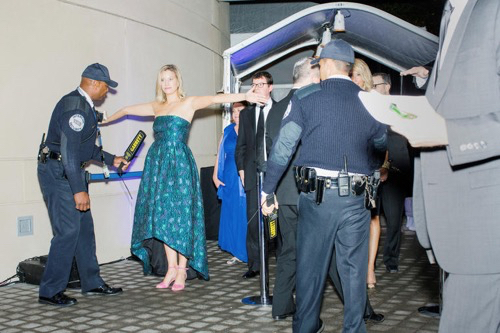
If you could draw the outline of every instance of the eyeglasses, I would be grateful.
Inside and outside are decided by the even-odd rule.
[[[252,87],[256,87],[261,88],[265,86],[263,85],[267,85],[270,83],[254,83],[253,82]]]
[[[376,87],[380,85],[384,85],[389,84],[384,82],[382,83],[378,83],[373,85],[373,87]]]

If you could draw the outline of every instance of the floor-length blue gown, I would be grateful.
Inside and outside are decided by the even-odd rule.
[[[157,116],[154,122],[153,127],[155,139],[147,154],[137,199],[134,218],[131,247],[132,253],[143,261],[145,274],[151,274],[151,264],[149,255],[144,246],[144,242],[153,238],[159,240],[189,259],[188,265],[201,274],[205,279],[209,278],[206,248],[203,204],[198,171],[193,155],[187,144],[190,126],[188,121],[180,117],[172,115]]]
[[[223,182],[226,186],[219,186],[218,195],[222,201],[221,210],[218,241],[221,249],[230,253],[242,261],[247,262],[246,238],[247,228],[246,203],[245,193],[238,174],[235,159],[235,154],[237,135],[235,128],[235,124],[230,124],[224,129],[224,134],[219,153],[218,168],[218,179]]]

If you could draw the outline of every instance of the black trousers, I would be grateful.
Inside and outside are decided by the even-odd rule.
[[[272,316],[276,316],[288,314],[295,312],[295,305],[293,295],[295,288],[296,260],[296,241],[298,217],[297,205],[279,205],[278,215],[279,237],[277,251],[277,260],[275,278],[275,284],[273,290]]]
[[[47,206],[53,234],[46,267],[40,284],[39,295],[43,297],[51,297],[60,292],[65,290],[69,279],[73,258],[76,258],[82,291],[87,291],[105,284],[100,276],[100,272],[96,256],[96,249],[93,220],[90,210],[85,212],[78,211],[75,207],[75,202],[69,183],[65,177],[62,162],[55,160],[49,160],[44,164],[38,164],[38,176],[44,200]],[[82,169],[82,178],[84,174]]]
[[[383,261],[386,266],[393,265],[398,266],[399,264],[400,247],[401,239],[401,228],[404,210],[404,200],[408,193],[407,183],[408,179],[395,173],[390,173],[388,180],[382,184],[380,197],[381,205],[385,216],[387,225],[386,236],[383,253]]]
[[[248,270],[260,271],[260,263],[259,236],[259,229],[258,225],[259,215],[258,209],[261,207],[258,203],[257,188],[253,189],[246,190],[247,214],[247,230],[246,245],[248,257]]]
[[[363,317],[366,303],[366,280],[368,257],[368,243],[370,216],[370,212],[364,208],[364,197],[351,195],[344,197],[339,197],[337,188],[325,190],[323,204],[317,205],[315,201],[315,193],[301,193],[298,206],[299,212],[299,219],[297,235],[296,312],[293,323],[293,333],[313,333],[319,329],[319,317],[326,277],[329,271],[334,248],[336,252],[337,267],[343,289],[344,305],[344,332],[365,333],[366,329]]]

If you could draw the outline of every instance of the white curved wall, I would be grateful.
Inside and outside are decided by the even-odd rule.
[[[50,224],[36,176],[36,154],[42,133],[46,131],[53,107],[62,96],[78,86],[81,73],[88,64],[99,62],[107,66],[113,79],[120,82],[115,94],[110,93],[100,108],[111,114],[121,106],[153,100],[156,75],[162,65],[172,63],[178,65],[183,75],[185,89],[188,95],[204,95],[213,94],[222,87],[222,53],[229,45],[229,5],[213,0],[1,0],[0,5],[0,98],[1,125],[0,138],[2,145],[0,152],[0,281],[14,274],[17,264],[24,259],[48,253],[51,236]],[[100,263],[129,256],[129,246],[135,201],[129,198],[121,182],[92,183],[90,188],[97,243],[97,253]],[[198,112],[193,122],[189,143],[199,167],[213,165],[220,131],[220,111],[213,109]],[[131,170],[142,170],[143,159],[152,140],[152,119],[138,121],[129,119],[102,129],[105,149],[113,153],[122,154],[137,131],[142,128],[148,135],[146,145]],[[34,236],[17,237],[17,216],[34,216]],[[135,198],[139,180],[126,181]],[[89,171],[99,173],[100,167],[90,166]]]

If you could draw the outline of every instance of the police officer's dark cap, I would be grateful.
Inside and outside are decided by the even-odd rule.
[[[344,61],[353,64],[354,62],[354,52],[351,46],[346,42],[340,39],[335,39],[326,44],[320,54],[320,57],[315,59],[311,61],[311,65],[317,64],[322,59],[327,58],[336,60],[340,61]]]
[[[95,64],[90,65],[83,71],[82,76],[91,79],[104,82],[109,86],[114,88],[118,86],[118,82],[111,80],[107,67],[98,63],[93,63]]]

